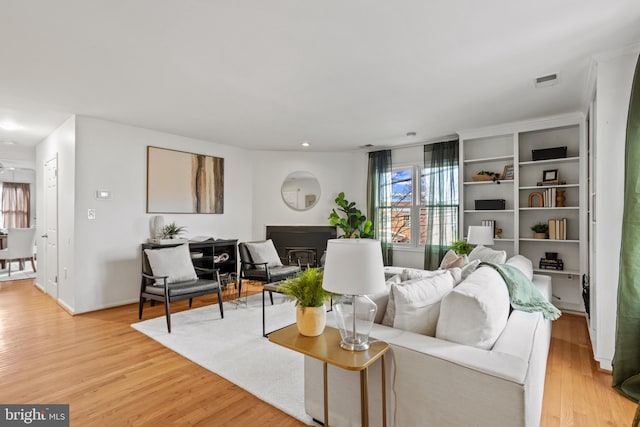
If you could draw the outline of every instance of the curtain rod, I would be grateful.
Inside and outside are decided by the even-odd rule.
[[[449,141],[454,140],[459,140],[459,134],[450,134],[452,135],[443,136],[429,139],[418,142],[410,143],[394,146],[367,147],[369,148],[365,152],[372,152],[390,149],[392,150],[397,149],[410,148],[420,146],[436,143]]]

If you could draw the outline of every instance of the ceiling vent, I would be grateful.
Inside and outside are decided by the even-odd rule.
[[[543,76],[542,76],[535,79],[535,86],[536,88],[545,87],[551,86],[557,84],[558,80],[558,73],[555,73]]]
[[[366,145],[361,145],[360,148],[370,148],[375,146],[372,144],[364,144]]]

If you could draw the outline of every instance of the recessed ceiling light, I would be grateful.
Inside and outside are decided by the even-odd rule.
[[[308,141],[304,141],[300,144],[304,147],[309,147],[311,145]]]
[[[410,131],[406,133],[407,138],[408,137],[412,137],[417,135],[418,134],[414,131]]]
[[[0,128],[1,128],[8,131],[12,131],[19,130],[23,129],[23,127],[14,122],[8,121],[3,121],[5,122],[0,122]]]

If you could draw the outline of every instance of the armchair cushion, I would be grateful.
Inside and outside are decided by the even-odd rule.
[[[301,269],[299,266],[295,265],[293,266],[283,266],[279,267],[269,268],[270,278],[271,281],[278,281],[291,276],[300,271]],[[268,278],[266,269],[250,269],[244,271],[244,278],[254,280],[266,281]]]
[[[154,276],[167,276],[167,283],[173,283],[194,280],[198,278],[193,265],[190,255],[188,244],[184,244],[175,247],[159,249],[146,249],[144,250],[149,262],[152,272]],[[156,280],[156,285],[163,285],[162,280]]]
[[[276,267],[282,267],[283,265],[276,250],[272,240],[269,239],[262,242],[247,242],[246,246],[251,256],[253,263],[260,264],[264,264],[262,265],[255,265],[256,269],[261,270],[265,270],[264,262],[269,268]]]
[[[172,297],[209,291],[214,291],[218,289],[219,285],[217,281],[200,279],[198,280],[193,280],[181,282],[175,282],[167,285],[169,297]],[[152,294],[159,295],[164,295],[164,286],[157,286],[149,285],[151,286],[146,286],[145,291]]]

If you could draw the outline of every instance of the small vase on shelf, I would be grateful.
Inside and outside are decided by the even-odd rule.
[[[565,205],[565,190],[556,190],[556,207],[564,207]]]

